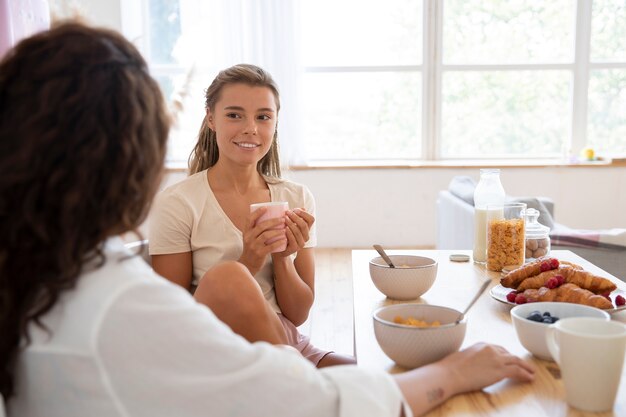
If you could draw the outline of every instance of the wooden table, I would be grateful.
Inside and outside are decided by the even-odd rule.
[[[536,363],[537,371],[535,382],[527,384],[506,380],[488,387],[482,391],[457,396],[430,412],[427,416],[514,416],[543,417],[614,416],[626,417],[626,365],[624,369],[613,413],[586,413],[570,407],[565,403],[565,393],[558,366],[554,363],[534,358],[518,341],[510,316],[511,306],[495,300],[489,295],[489,288],[469,311],[466,335],[462,349],[480,341],[499,344],[515,354]],[[429,257],[439,261],[437,278],[431,289],[420,298],[412,301],[397,301],[388,299],[374,287],[369,274],[369,261],[378,255],[374,250],[354,250],[352,254],[355,334],[355,351],[359,367],[385,369],[392,373],[404,371],[382,352],[375,339],[371,314],[377,308],[385,305],[410,302],[441,305],[463,310],[477,290],[483,279],[491,278],[494,286],[499,283],[500,273],[487,271],[483,266],[468,262],[461,263],[448,261],[451,253],[463,253],[471,255],[470,251],[411,250],[387,251],[391,254],[409,254]],[[612,280],[622,289],[626,288],[625,283],[571,252],[554,250],[550,255],[582,265],[584,269]],[[612,315],[612,319],[626,322],[626,310]]]

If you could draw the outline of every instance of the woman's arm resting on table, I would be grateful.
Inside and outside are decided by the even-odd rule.
[[[459,352],[453,353],[439,362],[394,376],[407,402],[415,415],[423,414],[457,394],[478,390],[493,384],[505,378],[511,378],[528,382],[533,380],[535,370],[533,365],[509,353],[503,348],[498,346],[479,343]]]
[[[191,288],[193,268],[192,256],[192,252],[185,252],[181,253],[160,255],[152,255],[151,260],[152,266],[155,272],[173,282],[188,290]]]

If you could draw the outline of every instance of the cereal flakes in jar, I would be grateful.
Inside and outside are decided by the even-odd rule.
[[[486,266],[488,270],[495,271],[500,271],[505,267],[521,266],[524,262],[526,249],[525,244],[525,225],[524,212],[527,205],[520,203],[504,204],[501,218],[489,219],[487,227],[487,261]]]

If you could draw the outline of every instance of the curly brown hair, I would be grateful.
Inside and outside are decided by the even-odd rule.
[[[268,87],[274,95],[278,112],[280,108],[280,97],[278,87],[269,73],[260,67],[249,64],[238,64],[219,72],[205,93],[205,110],[215,111],[215,106],[220,97],[223,88],[228,85],[237,84],[243,84],[256,87]],[[191,175],[211,167],[216,164],[219,158],[219,152],[216,139],[216,132],[209,127],[207,118],[205,114],[199,133],[197,142],[189,157],[189,174]],[[271,146],[267,154],[257,163],[257,171],[264,176],[272,178],[280,178],[281,174],[277,132],[275,132]]]
[[[104,263],[103,246],[108,237],[137,228],[145,217],[161,176],[169,127],[169,119],[159,87],[149,74],[146,63],[134,46],[120,35],[110,30],[91,28],[78,23],[65,22],[21,42],[5,56],[0,65],[0,224],[0,391],[7,400],[14,394],[14,376],[16,360],[21,350],[29,341],[28,327],[32,322],[41,326],[41,317],[54,306],[62,292],[74,288],[87,262],[100,266]]]

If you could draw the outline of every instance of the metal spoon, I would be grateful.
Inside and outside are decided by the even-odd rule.
[[[395,268],[395,266],[384,250],[381,245],[375,244],[373,246],[374,248],[381,256],[389,266],[391,268]]]
[[[485,280],[474,297],[469,304],[461,314],[455,323],[457,324],[461,322],[465,316],[465,315],[469,310],[482,294],[490,283],[491,283],[491,280]]]

